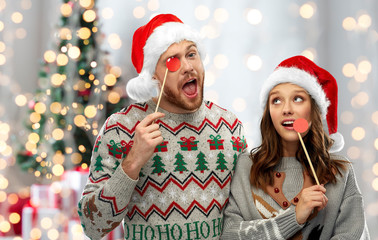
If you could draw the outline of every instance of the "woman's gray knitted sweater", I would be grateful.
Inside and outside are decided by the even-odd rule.
[[[316,211],[311,215],[312,219],[301,225],[297,224],[295,213],[295,206],[303,186],[309,186],[313,184],[308,175],[304,174],[302,166],[294,157],[284,157],[276,168],[276,178],[281,178],[275,184],[273,192],[277,192],[277,196],[270,195],[259,189],[251,187],[249,178],[252,162],[249,157],[249,152],[239,157],[234,178],[232,179],[230,200],[225,210],[223,234],[221,239],[259,239],[322,239],[326,240],[333,239],[370,239],[365,220],[362,197],[355,178],[352,165],[348,163],[348,168],[342,176],[337,175],[337,184],[329,183],[325,185],[327,196],[329,200],[326,208],[318,212]],[[333,159],[346,159],[340,156],[331,155]]]

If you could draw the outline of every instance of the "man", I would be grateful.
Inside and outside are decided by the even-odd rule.
[[[139,76],[129,81],[127,87],[129,96],[140,101],[109,117],[100,132],[93,151],[89,179],[79,203],[79,214],[85,233],[93,239],[99,239],[108,233],[123,221],[125,239],[218,239],[221,233],[223,210],[228,200],[231,178],[237,158],[246,148],[241,122],[231,113],[208,101],[203,101],[204,69],[201,58],[202,50],[199,34],[172,14],[160,14],[134,32],[132,51],[132,59]],[[177,71],[168,71],[158,111],[154,113],[159,98],[150,95],[159,90],[166,73],[166,60],[172,57],[179,59],[181,65]]]

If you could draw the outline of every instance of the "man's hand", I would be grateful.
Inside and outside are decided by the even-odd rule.
[[[122,163],[122,167],[125,172],[130,178],[134,179],[138,179],[140,170],[151,157],[153,153],[156,146],[163,142],[163,138],[159,129],[159,125],[154,122],[158,119],[163,117],[166,115],[163,113],[157,112],[146,116],[137,126],[135,130],[134,141],[133,145],[129,153],[126,157]]]
[[[328,200],[328,199],[325,195],[326,190],[323,185],[315,185],[310,187],[303,189],[298,203],[296,207],[296,218],[298,223],[301,224],[305,223],[312,212],[315,208],[319,208],[317,209],[320,210],[326,207]]]

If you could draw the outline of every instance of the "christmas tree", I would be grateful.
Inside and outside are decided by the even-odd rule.
[[[50,180],[53,176],[60,176],[66,169],[77,166],[87,167],[89,163],[94,139],[106,118],[112,113],[121,109],[126,103],[126,99],[122,97],[122,91],[117,85],[121,73],[120,68],[110,66],[107,60],[105,52],[100,49],[101,36],[95,0],[63,0],[60,10],[61,15],[56,34],[57,38],[53,48],[45,52],[38,80],[39,87],[36,91],[33,99],[28,103],[29,111],[28,117],[24,122],[28,132],[17,154],[17,162],[23,170],[34,172],[35,177],[44,176]]]
[[[183,171],[188,171],[186,167],[183,165],[187,165],[187,163],[182,159],[184,158],[182,154],[178,153],[175,156],[176,160],[177,159],[174,164],[175,165],[177,165],[174,171],[180,171],[178,172],[183,173]]]
[[[102,159],[102,158],[99,154],[97,158],[96,157],[96,162],[94,166],[95,166],[95,171],[103,171],[103,164],[101,163]]]
[[[196,171],[201,171],[202,174],[205,171],[203,170],[208,170],[208,167],[205,165],[209,163],[205,160],[205,155],[201,152],[197,155],[197,159],[198,159],[196,163],[197,165]]]
[[[153,174],[157,173],[158,175],[159,176],[160,176],[162,172],[166,172],[166,171],[163,167],[166,165],[161,161],[162,159],[159,155],[155,155],[153,159],[154,161],[153,165],[151,166],[154,167],[154,171],[153,169],[152,174]]]
[[[218,163],[217,168],[215,169],[220,170],[222,171],[220,172],[224,172],[224,170],[228,170],[227,166],[226,165],[227,161],[224,158],[225,155],[221,152],[219,152],[217,156],[218,158],[216,163]]]

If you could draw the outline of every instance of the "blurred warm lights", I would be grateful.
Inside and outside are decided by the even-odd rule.
[[[24,39],[26,37],[27,33],[25,29],[23,28],[18,28],[17,30],[16,28],[15,35],[17,39]]]
[[[112,74],[106,74],[104,78],[104,83],[108,86],[113,86],[115,85],[117,80],[115,76]]]
[[[314,61],[315,57],[316,50],[311,48],[312,49],[307,49],[302,52],[301,55],[302,55],[311,60]]]
[[[29,133],[28,139],[30,142],[35,144],[39,142],[40,138],[38,134],[36,133],[31,133],[30,135]]]
[[[56,61],[58,66],[63,66],[67,65],[67,64],[69,60],[66,54],[62,54],[62,53],[58,55]]]
[[[97,112],[97,110],[95,106],[91,105],[87,106],[84,110],[84,113],[87,118],[92,118],[96,116]]]
[[[58,102],[54,102],[50,104],[50,110],[52,113],[59,114],[62,109],[62,107],[60,103]]]
[[[0,222],[0,232],[6,233],[10,231],[11,227],[10,223],[7,221],[4,221]]]
[[[351,17],[348,17],[344,19],[342,25],[345,30],[350,31],[354,30],[356,27],[357,23],[355,19]]]
[[[119,102],[121,97],[119,93],[115,91],[111,91],[108,96],[108,101],[113,104],[115,104]]]
[[[75,59],[76,59],[80,56],[81,52],[79,48],[80,47],[75,46],[73,46],[68,49],[68,54],[70,58]]]
[[[145,8],[144,8],[140,6],[139,6],[135,8],[134,7],[133,13],[134,17],[138,19],[140,19],[144,17],[146,13]]]
[[[46,105],[43,103],[41,102],[39,102],[35,104],[34,108],[35,112],[41,114],[45,113],[46,109]]]
[[[214,11],[214,17],[215,21],[220,22],[218,23],[223,23],[227,21],[229,18],[229,14],[227,10],[223,8],[219,8]]]
[[[120,38],[118,34],[113,34],[115,33],[111,34],[110,34],[107,39],[109,44],[112,49],[117,49],[121,48],[122,44],[122,40]]]
[[[17,95],[15,99],[15,101],[16,105],[22,107],[20,106],[25,106],[27,102],[27,98],[25,96],[20,94],[21,95]]]
[[[241,98],[237,98],[233,101],[232,105],[236,112],[241,112],[245,110],[247,105],[245,99]]]
[[[261,69],[262,65],[262,61],[260,57],[256,55],[251,55],[247,57],[247,61],[246,64],[247,68],[251,70],[252,71],[257,71]]]
[[[22,22],[23,20],[23,15],[19,12],[14,12],[11,16],[12,21],[15,23],[17,23],[17,24]]]
[[[2,175],[0,173],[0,189],[5,189],[7,188],[9,183],[8,180],[9,179],[7,179]]]
[[[55,164],[52,168],[52,172],[55,176],[59,176],[63,175],[64,171],[64,167],[60,164]]]
[[[0,42],[0,53],[5,51],[6,47],[5,43],[1,41]]]
[[[371,72],[372,68],[372,66],[370,62],[366,60],[362,61],[358,64],[358,71],[362,73],[363,74],[369,74]]]
[[[72,33],[70,29],[68,28],[63,27],[63,29],[62,27],[59,31],[60,38],[63,40],[71,40],[72,38]],[[63,49],[62,51],[64,52]]]
[[[74,164],[79,164],[82,160],[82,155],[79,153],[73,153],[71,156],[71,162]]]
[[[5,64],[6,62],[6,57],[2,54],[0,54],[0,66]]]
[[[56,140],[62,140],[64,137],[64,131],[62,129],[58,128],[57,128],[53,130],[52,133],[52,137]]]
[[[74,122],[76,126],[81,127],[85,126],[86,122],[86,118],[82,115],[78,115],[74,117]]]
[[[63,3],[60,9],[61,14],[65,17],[69,17],[72,13],[72,9],[71,4],[67,3],[64,4]]]
[[[78,37],[82,39],[86,39],[90,38],[91,34],[91,30],[90,29],[86,27],[81,27],[83,28],[80,28],[77,32]]]
[[[48,217],[45,217],[41,219],[41,224],[42,228],[47,229],[51,228],[52,224],[53,224],[52,219]]]
[[[9,217],[9,222],[13,224],[16,224],[20,222],[21,218],[19,214],[14,212],[10,214]]]
[[[209,8],[203,5],[200,5],[195,8],[194,13],[195,17],[199,20],[205,20],[209,17],[210,13],[210,12]]]
[[[41,119],[41,115],[39,113],[33,112],[32,112],[29,117],[29,118],[32,123],[36,123],[40,121]]]
[[[210,87],[211,86],[215,83],[216,79],[215,74],[214,75],[213,71],[208,70],[206,73],[205,79],[204,83],[206,87]]]
[[[106,7],[108,8],[104,8],[101,12],[103,18],[106,19],[111,19],[113,17],[114,13],[112,8]]]
[[[222,54],[219,54],[214,57],[214,66],[219,69],[224,69],[228,66],[229,62],[228,58],[226,58],[228,57]]]
[[[361,15],[358,19],[358,25],[361,27],[366,29],[370,27],[372,22],[371,17],[369,15],[365,14]]]
[[[80,6],[83,6],[81,7],[89,9],[93,8],[94,4],[94,0],[80,0]]]
[[[96,18],[96,12],[93,10],[86,10],[83,14],[83,19],[87,22],[93,22]]]
[[[57,229],[50,229],[47,234],[49,239],[54,240],[55,240],[59,238],[59,233]]]
[[[159,8],[159,0],[149,0],[148,4],[147,5],[148,9],[151,11],[157,11]]]
[[[44,54],[44,58],[46,62],[51,63],[55,61],[56,57],[56,55],[54,51],[50,50],[46,51]]]
[[[249,9],[247,12],[246,16],[247,20],[247,22],[253,25],[257,25],[261,23],[263,16],[261,12],[257,9]]]
[[[1,20],[0,23],[0,33],[4,28],[4,24]]]
[[[33,228],[30,232],[30,238],[33,239],[40,239],[42,235],[41,230],[37,228]]]
[[[361,127],[357,127],[353,129],[351,135],[353,139],[357,141],[362,141],[360,140],[364,139],[365,135],[365,129]]]
[[[343,74],[347,77],[353,77],[355,74],[357,70],[355,65],[351,63],[348,63],[344,65],[342,69]]]
[[[306,18],[304,19],[308,19],[312,17],[313,17],[313,16],[315,12],[315,5],[312,3],[305,3],[307,4],[303,4],[300,8],[299,12],[301,17]]]
[[[372,186],[375,191],[378,191],[378,178],[375,178],[372,182]]]

